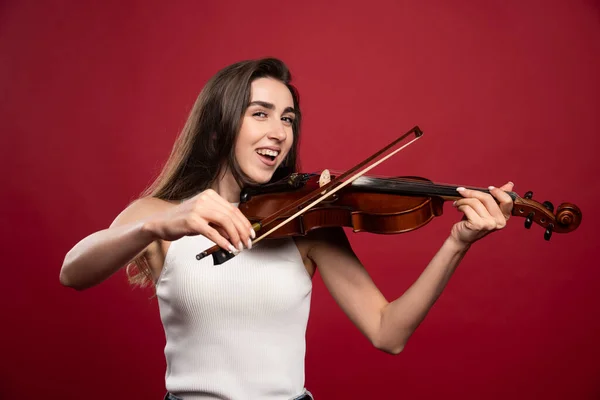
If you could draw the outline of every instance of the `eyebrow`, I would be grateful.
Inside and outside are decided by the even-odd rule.
[[[260,101],[253,101],[248,104],[248,107],[255,105],[258,105],[270,110],[274,110],[275,108],[274,104],[268,102]],[[290,113],[297,114],[297,111],[292,107],[288,107],[284,109],[283,113]]]

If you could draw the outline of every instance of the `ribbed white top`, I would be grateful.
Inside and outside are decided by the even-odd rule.
[[[245,249],[237,256],[223,264],[215,266],[211,256],[197,262],[195,255],[215,244],[203,236],[184,237],[170,244],[162,272],[158,281],[157,294],[160,313],[166,336],[166,389],[185,400],[208,399],[260,399],[287,400],[304,393],[305,336],[312,290],[312,282],[293,239],[273,239],[263,240],[250,250]]]

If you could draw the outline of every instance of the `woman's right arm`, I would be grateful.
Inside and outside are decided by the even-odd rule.
[[[145,198],[134,202],[118,216],[109,228],[95,232],[78,242],[66,255],[60,273],[60,281],[62,285],[79,290],[87,289],[100,283],[108,278],[122,267],[126,265],[137,256],[153,250],[151,247],[158,247],[158,237],[150,228],[148,217],[154,213],[164,211],[169,204],[157,199]]]
[[[220,234],[225,234],[234,243],[248,243],[252,232],[251,224],[239,210],[226,202],[212,190],[208,190],[185,202],[177,205],[155,198],[144,198],[133,203],[122,212],[108,228],[89,235],[76,244],[66,255],[60,273],[60,282],[65,286],[80,290],[86,289],[101,283],[142,253],[155,263],[151,265],[153,272],[162,267],[161,257],[156,257],[162,250],[161,241],[172,241],[187,235],[195,235],[202,234],[223,248],[236,251],[242,248],[232,248],[230,241]]]

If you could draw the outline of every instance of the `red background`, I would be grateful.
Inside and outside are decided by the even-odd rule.
[[[545,242],[539,225],[526,230],[520,217],[472,248],[436,305],[399,356],[390,356],[373,349],[337,307],[317,275],[307,338],[307,387],[320,399],[398,398],[403,399],[594,399],[600,397],[600,320],[597,199],[600,195],[597,156],[600,125],[600,7],[597,1],[533,1],[327,2],[191,2],[185,5],[143,1],[90,3],[71,0],[60,2],[4,1],[0,13],[0,60],[3,260],[0,398],[128,399],[160,399],[164,392],[164,336],[155,300],[149,300],[149,292],[129,288],[122,272],[89,291],[78,292],[59,286],[58,275],[64,255],[82,237],[105,227],[151,181],[164,161],[201,87],[220,68],[238,60],[272,55],[286,60],[301,92],[305,122],[300,154],[304,170],[347,169],[417,124],[425,131],[424,137],[372,172],[381,175],[419,175],[439,182],[483,186],[514,180],[518,194],[532,189],[536,201],[573,202],[583,209],[583,223],[577,231]],[[389,301],[402,294],[429,262],[460,215],[447,204],[444,215],[418,231],[393,237],[351,233],[349,240]]]

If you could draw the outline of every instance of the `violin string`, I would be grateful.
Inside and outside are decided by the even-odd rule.
[[[375,187],[379,186],[383,188],[387,187],[391,187],[399,190],[403,189],[410,191],[422,192],[424,194],[440,194],[440,192],[447,193],[451,193],[455,194],[457,186],[424,182],[418,182],[410,179],[394,178],[393,179],[367,178],[365,184],[370,183]],[[488,190],[477,188],[471,188],[473,189],[482,191],[486,191]]]
[[[412,182],[409,180],[403,180],[409,187],[418,189],[422,188],[436,194],[454,195],[457,197],[462,197],[456,194],[456,189],[461,186],[453,185],[432,183],[420,182]],[[490,194],[489,188],[472,187],[466,186],[462,186],[468,189]],[[505,192],[514,197],[515,197],[515,193],[511,191],[507,191]]]
[[[461,186],[454,185],[433,183],[427,182],[419,182],[414,180],[402,178],[394,178],[388,179],[374,178],[376,179],[371,179],[375,184],[379,183],[380,184],[406,188],[407,189],[422,189],[430,192],[438,190],[447,191],[449,190],[454,191]],[[472,187],[470,189],[487,192],[489,190],[487,189]]]
[[[379,186],[380,189],[384,189],[389,186],[395,190],[403,190],[414,194],[433,195],[440,195],[460,198],[461,196],[457,193],[456,188],[461,187],[456,185],[442,184],[434,183],[425,181],[421,182],[406,178],[378,178],[366,177],[368,178],[363,178],[365,182],[364,185],[372,184],[371,188]],[[469,189],[486,193],[490,193],[489,189],[485,188],[464,186]],[[519,196],[515,193],[511,191],[506,191],[513,199],[517,199]],[[356,181],[354,185],[361,187],[360,181],[359,179],[358,185]]]

